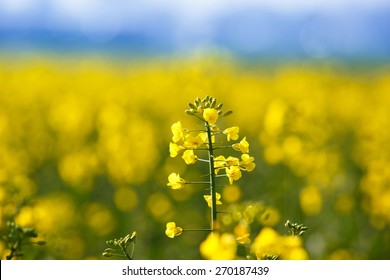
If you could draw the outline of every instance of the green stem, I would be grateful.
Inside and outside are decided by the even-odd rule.
[[[209,232],[213,230],[211,229],[183,229],[183,233],[185,230],[186,232],[191,231],[198,231]]]
[[[203,182],[198,181],[200,182],[195,181],[197,182],[187,182],[184,184],[191,184],[191,185],[195,184],[199,184],[206,185],[204,184],[209,184],[211,183],[207,181]]]
[[[211,128],[208,122],[205,122],[206,130],[207,128],[208,144],[209,163],[210,177],[210,184],[211,206],[211,230],[214,231],[215,229],[215,224],[217,220],[216,191],[216,187],[215,189],[216,184],[215,179],[216,181],[214,166],[213,146]]]

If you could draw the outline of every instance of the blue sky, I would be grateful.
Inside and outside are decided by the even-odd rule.
[[[221,49],[246,55],[270,55],[288,54],[318,58],[326,58],[336,56],[370,56],[389,57],[390,50],[390,0],[329,0],[325,1],[279,0],[266,1],[258,0],[168,0],[164,1],[154,0],[16,0],[0,0],[0,49],[5,50],[19,47],[24,49],[46,47],[64,49],[119,49],[123,51],[176,52],[191,51],[199,49]]]

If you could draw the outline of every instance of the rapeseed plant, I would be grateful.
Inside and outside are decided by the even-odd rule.
[[[222,204],[221,197],[221,193],[217,191],[217,180],[223,177],[227,178],[230,185],[242,177],[242,172],[248,172],[253,171],[255,167],[254,158],[249,155],[249,144],[244,136],[238,143],[229,143],[239,139],[239,126],[234,126],[221,130],[217,124],[219,120],[232,114],[230,110],[224,112],[222,103],[217,104],[216,98],[207,96],[203,99],[197,98],[193,103],[189,103],[189,109],[185,111],[187,114],[196,118],[203,123],[204,128],[200,129],[192,130],[183,127],[180,121],[175,122],[171,127],[172,135],[172,141],[169,145],[170,156],[175,157],[182,153],[182,157],[186,164],[190,165],[199,162],[204,162],[208,164],[209,173],[207,181],[187,181],[182,178],[176,173],[171,173],[168,177],[168,186],[175,190],[182,189],[185,185],[198,184],[203,184],[210,193],[203,196],[210,210],[210,228],[206,229],[185,229],[177,227],[175,223],[171,221],[167,223],[166,235],[172,239],[186,231],[199,230],[210,231],[211,234],[201,246],[201,250],[206,257],[215,258],[202,249],[203,248],[209,248],[208,243],[215,244],[211,247],[221,245],[226,247],[230,247],[225,244],[235,244],[234,235],[226,233],[222,234],[220,239],[218,231],[218,216],[219,212],[217,206]],[[241,152],[241,160],[236,157],[219,154],[221,150],[227,150],[226,149]],[[230,249],[222,250],[224,258],[233,258],[235,255],[235,249]],[[206,159],[199,156],[203,152],[207,152]],[[222,134],[228,143],[219,139]]]

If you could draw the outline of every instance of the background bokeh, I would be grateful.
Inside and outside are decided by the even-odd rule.
[[[279,1],[270,6],[261,5],[260,1],[244,1],[240,7],[230,1],[225,5],[200,3],[187,6],[176,1],[167,1],[166,5],[136,3],[132,6],[122,1],[110,5],[104,1],[1,1],[0,11],[0,232],[4,235],[7,220],[13,217],[18,224],[35,227],[46,246],[25,248],[25,259],[104,259],[101,254],[106,247],[105,241],[137,231],[135,259],[200,259],[199,245],[208,233],[187,233],[172,240],[164,234],[166,223],[173,220],[188,228],[204,228],[209,224],[209,214],[200,190],[191,187],[172,192],[166,185],[169,173],[178,172],[186,178],[202,175],[196,165],[186,166],[182,159],[169,157],[172,123],[180,120],[185,127],[195,127],[197,123],[183,112],[196,97],[214,96],[235,114],[223,120],[221,127],[237,125],[250,144],[250,154],[255,157],[256,169],[237,182],[238,187],[226,189],[224,207],[237,203],[265,206],[267,219],[258,222],[286,233],[284,223],[287,219],[309,226],[302,241],[311,259],[388,259],[390,255],[390,101],[389,34],[383,31],[389,26],[387,5],[381,1],[373,1],[370,9],[363,1],[353,9],[347,9],[350,0],[342,4],[306,5],[298,0],[298,7],[286,6]],[[0,241],[1,258],[7,254],[4,242]],[[251,232],[253,239],[258,232]]]

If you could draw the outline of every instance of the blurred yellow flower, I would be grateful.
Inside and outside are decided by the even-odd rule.
[[[236,238],[236,241],[240,244],[250,244],[251,240],[249,237],[251,235],[248,233],[241,235]]]
[[[314,216],[318,214],[321,211],[322,207],[322,197],[320,189],[317,186],[311,185],[303,188],[300,193],[299,200],[302,209],[305,214],[309,216]]]
[[[234,184],[232,185],[227,185],[223,188],[223,192],[222,194],[224,197],[224,201],[228,202],[229,203],[237,202],[240,198],[241,196],[241,192],[240,187]]]
[[[181,178],[179,174],[173,173],[171,173],[168,177],[168,181],[167,186],[169,186],[173,189],[179,189],[183,188],[186,183],[184,179]]]
[[[175,157],[182,151],[186,148],[185,147],[180,145],[178,145],[175,143],[170,143],[169,147],[170,157],[174,158]]]
[[[233,140],[237,140],[239,136],[238,134],[239,132],[239,127],[237,126],[233,126],[235,127],[231,127],[224,130],[223,133],[227,135],[227,139],[228,141]]]
[[[172,137],[172,141],[175,143],[182,139],[183,141],[184,139],[186,130],[184,129],[183,128],[180,121],[177,122],[173,124],[172,123],[171,130],[173,135]]]
[[[308,255],[306,251],[302,246],[302,240],[297,236],[280,236],[273,228],[269,227],[264,227],[255,239],[251,246],[251,251],[256,255],[257,259],[266,259],[272,257],[288,260],[301,260],[308,259]]]
[[[236,241],[240,244],[249,244],[251,243],[251,239],[249,238],[250,234],[249,230],[250,228],[248,224],[244,223],[240,223],[234,227],[234,234],[236,237]]]
[[[232,145],[232,147],[234,150],[241,151],[243,153],[248,153],[249,151],[249,144],[246,140],[246,137],[244,137],[240,142]]]
[[[247,154],[242,154],[241,158],[242,160],[239,165],[247,171],[250,172],[251,170],[252,172],[255,167],[256,166],[254,162],[254,157],[252,157]]]
[[[212,204],[212,202],[211,195],[204,195],[204,198],[210,208],[211,208]],[[217,205],[221,205],[223,203],[219,200],[221,199],[221,194],[217,192],[216,193],[216,203]]]
[[[203,113],[203,117],[209,124],[210,125],[214,125],[217,121],[219,117],[217,110],[216,110],[213,108],[206,108],[208,109],[204,109]]]
[[[272,228],[270,227],[264,227],[257,236],[251,246],[251,249],[253,253],[255,253],[258,259],[262,259],[266,256],[268,255],[272,255],[279,256],[281,253],[280,235]]]
[[[209,234],[205,240],[200,244],[200,252],[203,258],[211,260],[231,260],[235,259],[237,250],[237,244],[233,234],[227,233],[223,233],[222,235],[213,232]]]
[[[196,162],[197,160],[197,156],[195,155],[193,150],[186,150],[183,154],[182,158],[183,158],[186,164],[192,164]]]
[[[181,227],[177,227],[175,223],[176,222],[168,222],[166,225],[166,229],[165,233],[169,238],[173,238],[182,234],[183,230]]]
[[[225,168],[226,172],[227,177],[228,176],[230,184],[233,184],[233,181],[235,181],[241,178],[242,174],[240,168],[237,166],[230,166]]]

